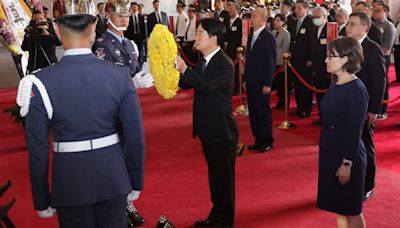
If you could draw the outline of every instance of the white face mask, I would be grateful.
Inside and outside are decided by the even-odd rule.
[[[314,18],[313,20],[313,24],[319,27],[320,26],[323,24],[323,20],[320,18]]]
[[[127,30],[127,28],[125,27],[117,27],[109,18],[108,23],[111,24],[112,27],[117,30],[122,32]]]

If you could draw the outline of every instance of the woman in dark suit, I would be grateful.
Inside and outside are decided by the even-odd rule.
[[[319,150],[319,167],[318,190],[317,206],[321,209],[337,213],[338,227],[365,227],[365,222],[362,213],[362,205],[364,194],[364,181],[366,169],[366,151],[361,137],[367,114],[368,102],[369,97],[366,89],[363,83],[354,74],[360,70],[363,59],[362,49],[357,40],[348,37],[332,41],[328,46],[329,53],[326,59],[327,67],[327,71],[336,75],[336,81],[332,83],[328,91],[322,100],[320,108],[322,120]]]

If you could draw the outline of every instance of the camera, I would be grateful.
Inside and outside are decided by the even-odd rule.
[[[31,21],[25,30],[25,32],[30,34],[34,37],[42,35],[44,29],[48,30],[48,26],[47,22],[41,22],[37,23],[36,21]]]

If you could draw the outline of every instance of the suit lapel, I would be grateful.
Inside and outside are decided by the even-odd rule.
[[[207,71],[212,68],[215,63],[216,63],[218,58],[219,58],[219,56],[221,53],[222,49],[220,49],[210,60],[208,64],[207,64],[205,68],[202,76],[205,75],[206,75]]]

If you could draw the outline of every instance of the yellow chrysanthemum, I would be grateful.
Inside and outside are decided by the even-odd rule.
[[[150,71],[154,78],[154,84],[158,93],[165,99],[169,99],[173,97],[177,94],[178,89],[179,77],[180,77],[179,73],[175,68],[175,59],[177,55],[178,51],[173,35],[168,29],[165,25],[157,24],[154,28],[150,36],[148,46],[149,53]]]

